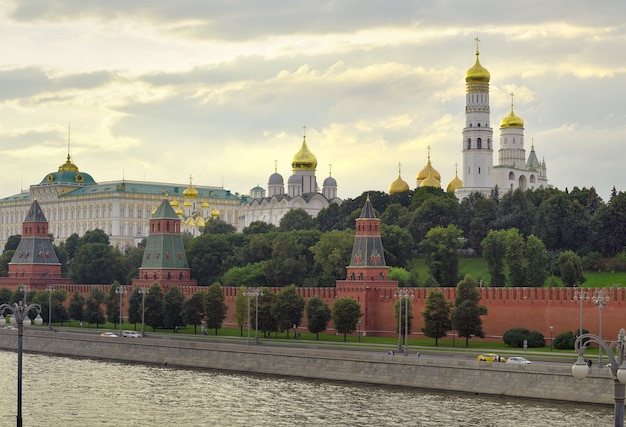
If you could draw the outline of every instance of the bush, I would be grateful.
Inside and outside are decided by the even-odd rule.
[[[525,328],[514,328],[505,332],[503,336],[503,342],[511,347],[523,347],[525,339],[527,342],[527,347],[531,348],[534,347],[541,347],[545,346],[545,342],[543,334],[537,331],[531,331]]]
[[[576,333],[569,331],[558,334],[554,340],[553,344],[554,348],[558,349],[569,350],[573,350],[577,336],[578,332],[577,329]],[[583,334],[588,332],[587,330],[583,329]]]

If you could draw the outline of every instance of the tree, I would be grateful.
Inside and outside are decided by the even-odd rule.
[[[183,326],[184,322],[181,314],[182,310],[182,305],[185,298],[183,294],[177,286],[172,286],[165,294],[162,309],[163,320],[165,328],[174,328],[179,325]]]
[[[338,333],[343,333],[344,337],[344,342],[347,341],[347,334],[355,331],[357,327],[358,321],[362,315],[361,310],[361,306],[357,301],[352,298],[347,297],[343,297],[335,300],[335,301],[332,311],[332,318],[335,328]]]
[[[129,248],[126,252],[123,259],[124,261],[123,263],[124,279],[122,283],[128,285],[132,284],[132,280],[139,277],[139,269],[141,266],[144,254],[145,247],[140,246],[135,248]]]
[[[448,225],[446,228],[439,226],[428,231],[425,238],[419,245],[420,249],[426,253],[426,263],[430,272],[435,279],[441,286],[448,287],[454,286],[457,280],[458,274],[458,257],[457,252],[460,246],[460,238],[463,232],[453,225]]]
[[[18,235],[13,235],[9,236],[5,244],[3,252],[9,250],[16,250],[18,246],[21,239],[21,234],[16,234]]]
[[[111,244],[110,243],[109,238],[106,232],[100,229],[90,230],[86,231],[84,235],[78,239],[78,247],[86,244],[99,243],[107,245]]]
[[[287,331],[287,337],[289,337],[289,330],[292,325],[295,329],[300,325],[305,304],[304,298],[300,295],[298,293],[295,285],[291,285],[282,289],[277,295],[276,301],[272,308],[272,314],[276,320],[280,331]]]
[[[268,280],[273,286],[282,287],[292,283],[296,283],[301,284],[307,272],[307,260],[304,252],[308,251],[308,247],[298,241],[297,236],[292,232],[290,233],[280,233],[274,241],[272,249],[272,258],[266,262],[264,266],[266,275]]]
[[[154,332],[158,328],[163,326],[163,319],[162,310],[164,297],[161,286],[156,282],[151,285],[148,295],[145,295],[145,325],[150,326]]]
[[[551,195],[548,199],[544,200],[538,210],[538,218],[535,233],[544,243],[549,250],[561,250],[568,249],[576,251],[580,250],[588,242],[589,230],[589,217],[584,207],[579,204],[577,200],[572,200],[567,194],[560,192]]]
[[[6,304],[10,301],[12,293],[10,289],[6,287],[2,287],[4,288],[0,288],[0,304]]]
[[[276,226],[272,224],[267,223],[263,221],[253,221],[252,223],[243,229],[242,233],[245,235],[266,234],[272,231],[276,231]]]
[[[568,251],[560,252],[557,262],[559,266],[562,280],[567,287],[574,287],[586,281],[586,279],[583,275],[580,257],[572,251]]]
[[[327,232],[321,235],[320,240],[313,246],[308,249],[314,254],[315,268],[321,271],[319,278],[319,286],[334,286],[337,279],[346,279],[346,267],[350,262],[350,258],[354,241],[354,232],[351,230],[335,231]]]
[[[61,243],[63,246],[63,243],[68,254],[70,260],[73,260],[75,253],[78,248],[79,244],[79,240],[80,238],[77,233],[73,233],[65,240],[66,241]]]
[[[213,218],[206,222],[205,226],[201,230],[202,234],[228,234],[235,233],[236,231],[235,227],[219,219]]]
[[[0,277],[8,277],[8,264],[10,263],[15,252],[15,250],[5,250],[0,256]]]
[[[87,243],[81,245],[76,252],[74,259],[70,268],[70,277],[77,283],[102,284],[109,284],[116,280],[123,280],[123,257],[119,251],[104,243]]]
[[[186,249],[186,253],[189,265],[191,269],[191,276],[198,280],[200,286],[207,286],[219,280],[221,275],[228,270],[226,261],[235,254],[238,248],[243,245],[245,238],[242,234],[206,234],[194,238]]]
[[[105,322],[105,316],[103,311],[101,307],[105,302],[107,297],[106,293],[98,287],[94,287],[89,294],[86,300],[85,315],[85,320],[90,324],[96,324],[97,328]]]
[[[410,232],[404,228],[397,225],[389,225],[382,223],[381,226],[381,235],[385,256],[386,264],[390,266],[406,266],[411,258],[414,256],[414,241]],[[352,242],[355,240],[352,236]],[[350,254],[348,254],[348,262],[349,258]]]
[[[505,253],[505,258],[507,263],[509,274],[509,282],[512,287],[522,287],[526,285],[526,269],[525,246],[524,238],[520,234],[517,229],[510,229],[505,232],[505,244],[506,248]]]
[[[533,202],[531,192],[526,192],[518,188],[512,192],[507,192],[497,205],[496,212],[496,218],[492,225],[492,229],[499,230],[514,228],[518,229],[523,236],[527,236],[532,233],[534,227],[536,222],[537,212],[537,208]]]
[[[425,237],[429,230],[439,226],[444,227],[456,223],[457,219],[459,205],[457,198],[444,195],[438,196],[434,196],[430,195],[412,214],[409,226],[409,230],[413,236],[416,242],[421,242]]]
[[[535,287],[542,287],[548,276],[548,273],[546,269],[548,257],[547,255],[545,246],[540,239],[533,235],[529,235],[527,239],[526,248],[526,252],[527,268],[526,272],[527,278],[527,285]]]
[[[325,331],[331,318],[331,309],[317,294],[309,298],[306,304],[307,322],[307,327],[310,332],[316,334],[316,340],[319,340],[319,333]]]
[[[299,208],[297,209],[293,209],[289,211],[281,218],[279,226],[279,231],[311,230],[315,228],[315,224],[314,219],[303,209]]]
[[[482,327],[482,321],[481,316],[487,314],[487,308],[479,303],[481,297],[477,289],[478,284],[471,276],[466,275],[464,279],[458,284],[456,289],[455,304],[451,317],[453,329],[457,330],[459,337],[466,337],[466,347],[469,347],[469,339],[472,335],[483,338],[484,334]]]
[[[445,299],[444,291],[436,291],[432,290],[428,292],[425,304],[425,309],[422,313],[424,324],[422,331],[426,337],[435,338],[435,345],[438,346],[438,339],[447,336],[447,331],[452,330],[451,313],[451,303]]]
[[[120,297],[118,289],[120,289],[120,282],[114,281],[109,288],[109,292],[106,301],[106,315],[109,322],[114,323],[114,328],[117,328],[117,322],[120,317]]]
[[[264,331],[264,337],[268,337],[271,332],[277,330],[277,323],[272,314],[272,308],[276,301],[277,297],[268,287],[261,288],[262,295],[259,296],[258,316],[259,324],[259,330]]]
[[[197,332],[197,327],[201,322],[204,316],[203,299],[204,291],[198,291],[184,301],[182,307],[182,316],[184,325],[192,324],[194,327],[194,334],[198,333]]]
[[[206,320],[206,325],[207,329],[214,329],[216,336],[226,316],[227,308],[223,291],[221,285],[218,283],[213,283],[207,290],[204,295],[203,304]]]
[[[506,242],[506,232],[503,230],[491,230],[481,244],[483,256],[487,262],[491,280],[489,286],[494,287],[502,287],[506,285],[505,264]]]
[[[134,324],[136,330],[136,324],[142,321],[142,309],[143,295],[139,292],[141,288],[139,287],[135,287],[130,294],[128,300],[128,307],[127,312],[128,318],[128,322]]]
[[[69,305],[69,314],[70,318],[79,321],[85,320],[84,313],[85,297],[77,290],[75,290],[72,295]]]
[[[327,208],[323,208],[317,215],[315,221],[318,231],[325,232],[333,230],[341,230],[345,229],[345,219],[342,213],[339,205],[335,203],[331,203]]]
[[[545,341],[543,335],[537,331],[531,331],[525,328],[513,328],[506,331],[503,335],[503,342],[511,347],[516,347],[520,348],[524,347],[524,342],[526,342],[527,347],[533,348],[545,346]]]

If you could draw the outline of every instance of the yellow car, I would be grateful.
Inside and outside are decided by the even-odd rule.
[[[476,357],[478,361],[491,362],[499,362],[504,363],[506,362],[506,358],[498,355],[496,354],[491,353],[489,354],[482,354]]]

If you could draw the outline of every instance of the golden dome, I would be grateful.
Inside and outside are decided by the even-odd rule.
[[[191,207],[192,205],[192,204],[189,200],[185,200],[183,204],[186,207]]]
[[[196,224],[193,218],[191,217],[189,217],[186,222],[186,225],[191,226],[196,226]]]
[[[441,176],[439,172],[435,169],[432,166],[430,158],[430,145],[428,148],[428,158],[427,165],[418,173],[416,177],[416,181],[418,185],[432,174],[433,177],[439,181],[441,180]]]
[[[77,166],[72,163],[70,158],[70,154],[68,152],[67,158],[65,163],[59,166],[58,171],[59,172],[78,172],[79,170]]]
[[[471,68],[467,70],[465,79],[467,83],[475,82],[480,83],[489,83],[490,79],[490,75],[489,71],[482,66],[479,61],[479,52],[476,48],[476,62]]]
[[[206,201],[204,201],[201,206],[203,207],[201,208],[209,208],[210,206],[208,202]]]
[[[200,217],[198,217],[196,221],[196,226],[200,227],[204,227],[206,225],[205,222],[204,218]]]
[[[420,187],[430,187],[441,188],[440,180],[434,177],[431,173],[428,177],[421,182]]]
[[[186,198],[197,198],[199,193],[198,192],[193,186],[192,183],[192,179],[190,176],[190,183],[188,187],[183,191],[183,196]]]
[[[502,119],[500,127],[503,128],[524,128],[524,121],[519,117],[515,115],[513,107],[513,94],[511,94],[511,109],[509,115]]]
[[[175,210],[175,212],[178,216],[182,216],[184,214],[183,210],[179,207]]]
[[[157,209],[156,205],[152,210],[151,213],[151,215],[154,215]]]
[[[317,164],[317,159],[315,155],[308,149],[306,142],[306,136],[304,135],[302,144],[300,149],[294,156],[292,162],[292,170],[304,170],[315,171]]]
[[[220,216],[220,214],[218,210],[217,209],[213,209],[211,212],[211,216],[214,218],[216,218]]]
[[[398,168],[398,178],[394,181],[391,184],[389,188],[389,194],[401,193],[402,192],[407,191],[410,189],[408,183],[401,178],[401,172],[400,168],[401,166],[399,163]]]
[[[178,201],[175,199],[171,201],[170,204],[173,208],[179,207],[180,206]]]
[[[452,180],[451,180],[447,186],[446,191],[450,193],[454,193],[456,189],[462,188],[463,184],[462,180],[458,177],[458,172]]]

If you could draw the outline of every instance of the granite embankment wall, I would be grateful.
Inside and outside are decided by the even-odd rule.
[[[159,339],[154,338],[134,339],[109,338],[86,334],[40,331],[29,329],[24,334],[23,349],[27,352],[134,363],[164,365],[171,367],[196,368],[350,382],[466,393],[604,404],[613,404],[612,380],[607,369],[593,369],[588,378],[581,383],[572,376],[570,364],[524,366],[520,365],[481,363],[471,359],[427,357],[407,356],[390,356],[385,353],[320,349],[313,346],[301,347],[275,347],[267,345],[251,346],[215,342]],[[17,350],[16,331],[0,330],[0,350]]]

